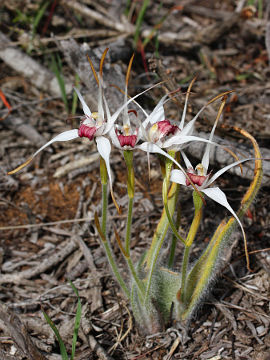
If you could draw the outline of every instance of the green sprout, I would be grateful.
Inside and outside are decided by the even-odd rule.
[[[47,313],[44,310],[43,313],[44,317],[47,322],[53,331],[56,337],[59,344],[62,360],[73,360],[75,356],[76,345],[80,323],[82,311],[81,302],[78,292],[78,291],[74,285],[71,281],[69,281],[70,285],[72,288],[77,297],[78,303],[77,301],[77,306],[74,325],[73,333],[72,346],[72,350],[70,359],[69,359],[66,347],[58,330],[54,323]]]

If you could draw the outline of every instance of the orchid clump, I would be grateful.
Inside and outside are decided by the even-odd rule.
[[[187,104],[195,78],[187,90],[181,120],[166,118],[164,106],[178,91],[163,96],[151,113],[147,111],[137,103],[137,99],[150,88],[130,98],[128,96],[128,86],[133,58],[131,59],[127,70],[123,102],[112,115],[104,92],[103,65],[108,48],[106,49],[101,58],[98,74],[89,58],[89,62],[98,86],[98,112],[92,112],[78,89],[74,88],[81,103],[84,115],[78,128],[66,131],[56,136],[34,153],[30,159],[8,174],[14,174],[25,166],[46,147],[57,141],[67,141],[80,137],[85,137],[95,142],[100,156],[100,173],[102,188],[102,215],[95,213],[95,223],[112,272],[130,303],[135,318],[140,327],[148,334],[163,330],[173,320],[184,322],[190,319],[207,291],[220,266],[222,256],[230,247],[230,235],[238,224],[242,232],[248,269],[250,269],[246,236],[241,220],[258,191],[262,176],[262,163],[260,151],[255,139],[245,131],[235,127],[233,128],[251,141],[255,152],[253,158],[240,159],[234,154],[235,161],[214,173],[208,171],[210,152],[214,146],[221,146],[213,141],[214,134],[218,121],[220,121],[229,91],[223,93],[209,100],[192,119],[186,123]],[[151,163],[150,154],[158,154],[163,180],[161,192],[164,206],[160,219],[154,231],[151,245],[136,263],[132,257],[131,240],[135,191],[135,176],[139,175],[133,163],[133,155],[136,150],[145,153],[149,171]],[[111,147],[113,146],[122,151],[127,170],[127,181],[128,205],[124,240],[115,228],[114,237],[109,237],[108,227],[108,185],[115,205],[120,212],[114,196],[110,166]],[[250,160],[255,161],[254,178],[242,200],[238,211],[232,209],[224,192],[217,186],[213,185],[218,178],[231,168]],[[205,196],[227,209],[230,217],[217,224],[217,230],[201,255],[190,264],[190,254],[198,233],[203,216],[203,207],[207,205]],[[193,134],[196,121],[208,105],[217,101],[221,102],[214,125],[208,139]],[[193,204],[188,206],[194,213],[193,219],[185,235],[180,234],[181,218],[179,208],[179,200],[183,186],[193,191]],[[206,143],[205,150],[200,163],[194,168],[186,153],[186,148],[199,141]],[[121,272],[111,246],[115,238],[128,270],[125,274]],[[182,262],[178,263],[176,259],[179,255],[176,250],[178,240],[183,244]],[[135,118],[135,125],[132,121],[131,117]]]

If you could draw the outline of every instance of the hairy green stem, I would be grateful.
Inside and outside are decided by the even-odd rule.
[[[138,288],[139,288],[142,297],[143,295],[144,297],[145,289],[143,283],[139,278],[133,263],[130,258],[130,245],[132,217],[133,203],[133,198],[129,198],[128,210],[128,214],[126,230],[125,247],[126,254],[124,255],[130,271]]]
[[[155,232],[153,238],[146,260],[146,266],[148,270],[146,290],[145,301],[146,302],[148,298],[150,289],[151,287],[151,283],[154,271],[158,258],[161,249],[166,235],[169,227],[169,223],[167,215],[165,209],[163,209],[162,215]],[[174,212],[179,191],[179,184],[173,183],[169,191],[168,198],[168,208],[171,214]]]
[[[163,181],[162,193],[163,199],[164,208],[172,231],[173,231],[174,236],[178,239],[184,244],[185,244],[185,240],[178,232],[177,227],[174,222],[171,214],[168,207],[168,190],[167,185],[168,181],[166,176]]]
[[[187,272],[189,261],[190,250],[190,246],[185,246],[184,253],[182,261],[181,278],[181,289],[180,302],[184,304],[185,304],[185,292],[186,282]]]
[[[128,212],[127,221],[126,230],[125,245],[125,249],[128,256],[130,256],[130,248],[131,230],[132,220],[133,202],[134,198],[129,198],[128,207]]]
[[[125,249],[127,256],[130,256],[130,241],[131,233],[132,217],[133,205],[135,186],[135,180],[133,162],[133,151],[127,150],[128,151],[124,151],[124,158],[126,163],[128,175],[127,173],[127,188],[129,200],[128,207],[128,212],[126,229],[125,248]]]
[[[177,241],[177,237],[173,234],[172,240],[171,243],[169,258],[168,263],[168,267],[171,268],[172,268],[174,263],[175,253]],[[177,209],[176,222],[176,228],[179,229],[181,218],[181,209],[179,205]]]
[[[106,241],[107,242],[103,242],[103,244],[106,254],[108,260],[114,275],[120,285],[126,296],[130,299],[130,292],[121,275],[119,272],[113,256],[112,253],[109,243]]]
[[[102,184],[102,222],[101,226],[102,232],[106,235],[107,217],[107,213],[108,199],[107,188],[107,184]]]
[[[182,303],[185,304],[186,298],[186,288],[187,272],[189,263],[189,259],[190,249],[198,230],[201,221],[202,215],[202,207],[203,203],[201,199],[195,191],[193,193],[193,199],[195,208],[193,220],[187,237],[186,240],[186,244],[185,248],[182,262],[181,281],[181,296],[180,298]]]
[[[142,281],[139,278],[133,263],[130,257],[130,251],[131,229],[132,222],[133,206],[134,200],[135,184],[135,180],[133,162],[133,151],[126,150],[128,151],[124,151],[124,157],[127,167],[128,174],[127,179],[127,187],[129,200],[128,205],[128,211],[126,228],[125,245],[125,251],[123,254],[127,263],[129,269],[138,288],[140,292],[140,297],[142,298],[145,292],[145,288]]]
[[[100,169],[102,188],[102,217],[101,234],[100,234],[102,241],[106,254],[108,260],[114,275],[119,283],[122,289],[128,298],[130,298],[130,292],[121,275],[119,271],[113,256],[111,248],[107,240],[107,233],[106,229],[107,225],[107,209],[108,205],[107,182],[107,171],[105,162],[102,158],[100,161]]]
[[[165,162],[165,168],[163,172],[163,185],[162,190],[163,202],[166,213],[171,229],[173,232],[174,236],[178,239],[184,244],[185,244],[185,239],[179,235],[177,227],[175,224],[172,218],[172,216],[168,208],[168,188],[170,181],[170,176],[173,163],[170,159],[166,158],[163,157],[163,161]],[[176,154],[175,151],[169,151],[168,154],[174,158]]]
[[[162,197],[165,199],[164,206],[161,217],[154,234],[151,245],[146,258],[146,267],[148,271],[147,278],[146,288],[145,303],[148,301],[153,275],[160,251],[162,247],[164,240],[168,230],[169,226],[172,221],[170,214],[174,212],[179,192],[179,185],[175,183],[172,184],[168,192],[168,188],[170,181],[170,173],[172,168],[173,162],[165,157],[160,157],[161,167],[162,172],[164,180],[163,181],[163,193],[167,195]],[[169,155],[175,158],[175,152],[170,150]]]

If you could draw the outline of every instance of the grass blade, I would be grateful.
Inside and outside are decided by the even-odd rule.
[[[136,23],[136,28],[135,30],[134,41],[136,47],[139,39],[141,27],[144,17],[146,10],[149,4],[149,0],[144,0],[138,16]]]
[[[68,360],[68,355],[66,349],[66,348],[59,332],[57,328],[51,319],[47,314],[45,311],[42,311],[45,318],[45,319],[53,331],[58,341],[62,358],[64,360]]]
[[[38,12],[34,19],[33,24],[32,36],[34,39],[35,33],[36,35],[37,28],[47,8],[50,2],[49,0],[42,5],[38,11]]]
[[[62,67],[61,60],[58,54],[56,57],[53,54],[51,58],[52,60],[52,69],[56,76],[59,86],[61,93],[62,99],[64,103],[66,111],[69,112],[68,103],[64,80],[62,74]]]
[[[76,314],[75,319],[73,334],[72,347],[72,349],[71,360],[73,360],[75,355],[76,344],[78,335],[78,332],[80,324],[82,310],[80,298],[78,292],[78,291],[72,282],[69,279],[69,282],[72,288],[78,299]]]
[[[77,105],[78,103],[78,97],[75,91],[73,91],[72,103],[71,114],[74,115],[76,114]],[[80,80],[78,74],[76,74],[75,77],[75,87],[79,86],[78,85]]]

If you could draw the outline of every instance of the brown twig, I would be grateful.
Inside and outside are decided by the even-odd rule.
[[[107,354],[103,347],[100,345],[93,335],[92,336],[91,334],[87,336],[88,341],[89,345],[94,352],[96,353],[100,360],[113,360],[113,358]]]
[[[18,348],[29,360],[46,360],[46,357],[42,355],[33,343],[29,335],[25,326],[21,321],[18,315],[13,312],[4,304],[0,301],[0,318],[4,323],[12,338]]]
[[[61,92],[56,78],[54,73],[50,71],[27,55],[17,48],[13,46],[10,46],[10,41],[4,34],[0,32],[0,58],[9,66],[26,78],[36,87],[44,91],[51,93],[52,95],[61,96]],[[71,92],[72,86],[68,79],[64,80],[67,94]]]

